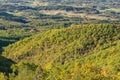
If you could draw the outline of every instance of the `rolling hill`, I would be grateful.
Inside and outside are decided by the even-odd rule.
[[[0,0],[0,80],[120,80],[120,0]]]
[[[19,41],[8,46],[4,48],[2,55],[3,56],[7,58],[12,60],[15,64],[12,65],[11,68],[14,71],[10,72],[9,76],[8,78],[12,80],[64,80],[93,80],[119,80],[120,78],[120,67],[119,69],[120,63],[120,57],[119,59],[120,53],[120,49],[119,51],[120,45],[120,28],[116,26],[118,25],[104,24],[83,24],[85,25],[80,25],[72,26],[68,28],[49,30],[45,32],[37,34]],[[2,78],[6,79],[7,77],[3,74],[1,74]]]

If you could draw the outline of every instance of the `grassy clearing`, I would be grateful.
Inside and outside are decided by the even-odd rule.
[[[94,19],[103,20],[107,20],[107,17],[103,16],[100,16],[96,14],[92,14],[80,13],[70,12],[57,10],[53,10],[49,11],[47,10],[43,10],[38,12],[49,15],[60,15],[70,17],[78,17],[85,18]]]
[[[111,8],[109,9],[106,10],[117,12],[120,12],[120,8]]]

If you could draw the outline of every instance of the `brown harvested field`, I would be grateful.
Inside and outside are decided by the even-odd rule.
[[[42,10],[38,12],[49,15],[57,15],[57,14],[62,16],[73,17],[77,17],[86,18],[93,19],[104,20],[108,20],[108,17],[103,16],[95,14],[91,14],[81,13],[70,12],[64,11],[60,10],[62,11],[58,10]],[[113,19],[110,20],[117,20],[113,18]]]

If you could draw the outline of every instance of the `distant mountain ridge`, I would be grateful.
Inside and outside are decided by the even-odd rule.
[[[65,5],[70,4],[91,4],[92,3],[99,4],[103,3],[108,4],[106,3],[114,4],[118,4],[119,5],[120,4],[120,0],[0,0],[0,2],[5,2],[10,3],[8,2],[13,3],[25,3],[23,2],[27,3],[31,2],[30,3],[36,2],[41,3],[49,3],[47,4],[51,3],[49,4],[54,3],[52,4],[56,3],[56,5],[59,4],[63,4],[63,5],[67,4]]]

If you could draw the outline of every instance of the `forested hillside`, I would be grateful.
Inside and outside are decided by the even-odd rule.
[[[120,0],[0,0],[0,80],[120,80]]]
[[[4,73],[6,74],[0,73],[0,78],[3,80],[8,78],[12,80],[69,80],[99,80],[119,80],[120,78],[120,67],[119,69],[120,63],[120,57],[119,59],[120,53],[120,49],[119,51],[120,45],[120,29],[118,25],[104,24],[83,24],[85,25],[80,25],[72,26],[68,28],[57,29],[51,30],[41,33],[39,33],[30,37],[24,39],[8,46],[4,48],[4,50],[2,54],[5,58],[11,59],[11,61],[6,61],[9,63],[11,62],[12,66],[11,67],[7,67],[10,71],[8,72],[4,71],[4,67],[2,68]]]

